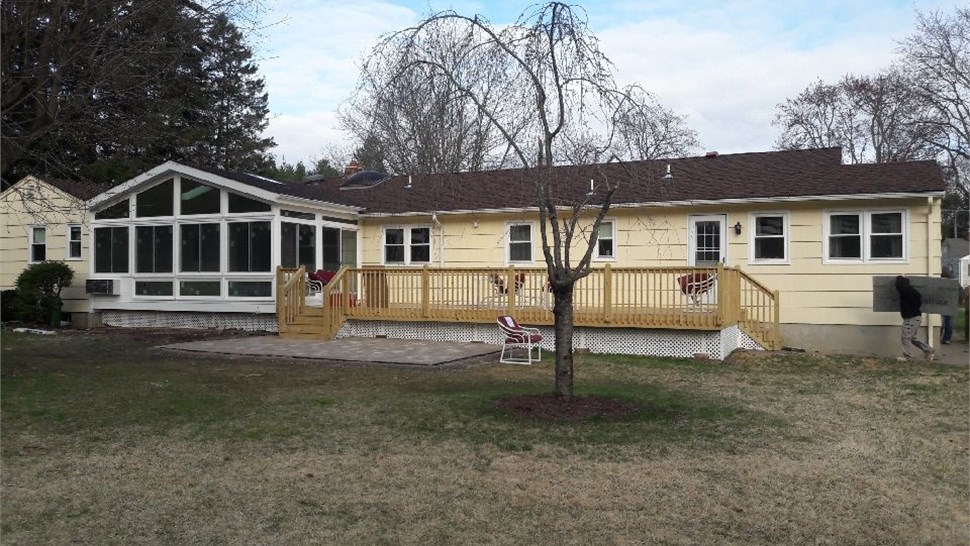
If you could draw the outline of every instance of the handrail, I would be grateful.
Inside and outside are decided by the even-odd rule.
[[[297,318],[303,314],[305,309],[306,279],[304,266],[293,269],[277,267],[277,296],[276,307],[280,333],[286,333]]]
[[[545,268],[479,268],[392,268],[368,266],[340,269],[322,291],[322,337],[333,338],[347,319],[368,320],[463,322],[492,323],[497,315],[513,315],[520,323],[553,325],[553,299]],[[574,289],[574,322],[576,326],[714,330],[736,325],[765,347],[780,347],[779,296],[736,267],[664,267],[618,268],[607,264],[577,282]],[[305,312],[303,276],[301,269],[279,271],[278,278],[283,285],[279,291],[280,331],[284,333],[291,322]],[[698,278],[711,278],[712,282],[694,282]],[[283,281],[284,271],[290,275]]]

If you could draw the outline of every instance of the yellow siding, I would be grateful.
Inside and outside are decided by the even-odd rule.
[[[31,226],[45,226],[47,230],[47,259],[65,261],[74,271],[74,281],[63,291],[64,310],[68,312],[80,312],[89,310],[88,298],[83,291],[88,272],[90,232],[85,219],[84,202],[34,177],[26,177],[0,195],[0,268],[0,289],[14,288],[18,276],[28,265],[29,232]],[[82,224],[82,247],[80,260],[68,260],[68,224]]]
[[[872,277],[888,275],[940,275],[940,203],[936,198],[930,206],[925,199],[905,200],[873,200],[690,207],[655,208],[645,213],[643,209],[612,209],[606,218],[616,222],[616,260],[594,262],[594,268],[610,263],[617,267],[685,266],[688,260],[688,215],[725,214],[727,218],[727,265],[739,266],[757,281],[781,293],[781,323],[891,325],[900,322],[896,313],[872,313]],[[492,267],[506,265],[507,227],[510,222],[530,222],[534,225],[533,267],[544,267],[538,228],[538,212],[494,214],[439,215],[440,229],[429,216],[414,218],[367,218],[362,221],[362,266],[381,265],[383,226],[432,226],[432,265],[450,267]],[[826,264],[823,259],[823,213],[834,211],[869,211],[878,209],[907,210],[908,260],[904,263]],[[789,262],[785,264],[749,264],[751,213],[772,212],[788,214]],[[572,256],[574,264],[586,249],[584,239],[573,244]],[[737,236],[731,228],[738,221],[742,226],[742,234]],[[440,230],[443,230],[444,253],[441,261]]]

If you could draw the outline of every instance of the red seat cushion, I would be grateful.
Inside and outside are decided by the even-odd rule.
[[[522,334],[520,335],[516,335],[510,336],[506,338],[506,343],[523,343],[527,342],[536,343],[541,342],[543,338],[541,334],[534,334],[528,335]]]

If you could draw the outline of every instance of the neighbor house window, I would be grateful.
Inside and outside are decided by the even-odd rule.
[[[408,228],[385,228],[384,247],[384,262],[388,264],[398,264],[429,263],[431,254],[431,227],[410,227]]]
[[[615,258],[615,247],[614,222],[610,221],[602,221],[599,227],[597,236],[596,255],[597,259],[611,259]]]
[[[44,262],[47,258],[47,231],[46,227],[39,226],[30,228],[30,247],[29,251],[31,263]]]
[[[220,272],[220,225],[215,223],[205,224],[180,224],[180,272]]]
[[[532,262],[532,224],[514,224],[509,226],[508,258],[510,262]]]
[[[238,222],[228,224],[229,264],[229,271],[236,272],[267,272],[271,270],[271,228],[269,222]],[[230,296],[233,291],[230,287]]]
[[[41,262],[47,259],[47,228],[42,226],[38,226],[30,228],[30,263],[34,263]]]
[[[82,230],[80,225],[70,224],[67,227],[67,235],[68,239],[67,250],[67,259],[80,259],[82,250]]]
[[[826,214],[825,255],[826,261],[840,262],[845,261],[864,262],[901,261],[906,259],[905,234],[906,219],[904,211],[864,211],[862,212],[834,212]]]
[[[136,273],[171,273],[173,265],[173,247],[172,226],[136,226]],[[161,294],[140,294],[144,295],[163,295]],[[168,295],[171,295],[171,286]]]
[[[127,226],[120,227],[100,227],[94,229],[94,260],[96,273],[127,273],[129,260],[129,235]]]
[[[752,262],[785,262],[788,258],[788,218],[786,214],[760,213],[752,216],[753,231]]]

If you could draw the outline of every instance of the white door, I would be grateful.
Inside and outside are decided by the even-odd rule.
[[[688,265],[702,267],[715,266],[720,262],[726,262],[726,215],[697,215],[689,217]]]

